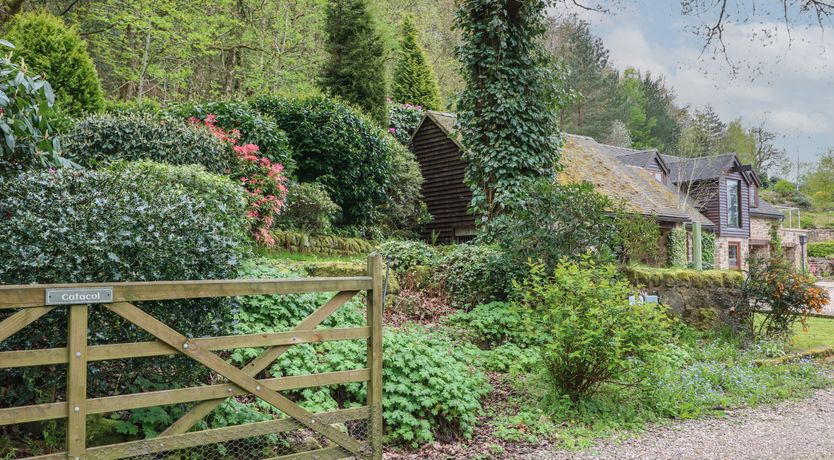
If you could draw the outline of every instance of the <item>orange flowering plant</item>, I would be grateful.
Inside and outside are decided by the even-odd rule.
[[[742,285],[741,311],[755,312],[759,313],[760,319],[753,322],[752,315],[748,316],[754,336],[778,336],[787,337],[797,322],[805,327],[809,313],[820,313],[829,300],[827,291],[816,286],[811,276],[798,272],[782,257],[756,258],[750,260],[747,278]]]

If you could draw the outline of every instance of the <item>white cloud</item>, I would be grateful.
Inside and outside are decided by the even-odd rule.
[[[673,26],[665,27],[677,35],[671,36],[660,34],[638,17],[631,16],[630,21],[617,22],[595,27],[601,34],[615,66],[621,70],[629,66],[664,74],[669,85],[675,89],[679,103],[701,107],[709,103],[726,121],[741,117],[749,124],[764,122],[769,129],[785,134],[784,143],[800,143],[802,158],[809,159],[829,145],[834,145],[834,126],[829,122],[834,116],[834,31],[823,34],[816,28],[791,30],[790,39],[784,28],[774,24],[741,25],[728,24],[724,36],[732,60],[742,56],[740,71],[736,78],[732,77],[729,67],[719,58],[701,54],[702,42]],[[755,34],[763,28],[769,28],[776,31],[764,46]]]

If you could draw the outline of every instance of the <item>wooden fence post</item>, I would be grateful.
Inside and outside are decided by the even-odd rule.
[[[88,305],[74,305],[67,307],[69,311],[68,341],[67,394],[68,409],[67,438],[66,442],[68,458],[72,460],[85,458],[86,452],[86,422],[87,348]]]
[[[371,458],[376,460],[382,458],[383,421],[382,412],[382,322],[384,278],[382,258],[380,254],[374,253],[368,257],[368,272],[372,279],[372,289],[368,291],[367,319],[370,330],[370,337],[368,345],[367,365],[371,372],[367,394],[367,404],[370,409],[370,425],[369,436],[372,455]]]

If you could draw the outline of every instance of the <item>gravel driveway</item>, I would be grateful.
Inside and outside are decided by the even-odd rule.
[[[817,286],[828,290],[829,294],[829,302],[827,306],[823,308],[822,314],[834,316],[834,281],[818,281],[816,284]]]
[[[542,450],[533,452],[522,458],[529,460],[562,459],[722,459],[834,459],[834,390],[820,390],[813,397],[797,402],[791,402],[755,409],[742,409],[728,413],[729,417],[687,421],[650,429],[637,438],[619,441],[609,440],[601,442],[597,447],[576,453],[566,453],[562,451]]]

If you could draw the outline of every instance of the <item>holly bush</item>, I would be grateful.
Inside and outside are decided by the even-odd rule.
[[[149,113],[130,113],[128,114],[106,114],[86,117],[73,126],[63,135],[64,153],[70,159],[88,167],[107,165],[119,160],[150,160],[158,162],[178,165],[191,164],[200,164],[210,172],[228,174],[236,164],[235,153],[205,129],[196,129],[183,122],[172,120],[161,120]]]
[[[388,99],[389,131],[399,142],[405,146],[409,145],[412,136],[422,120],[425,112],[422,107],[406,103],[404,104],[396,103]]]
[[[0,248],[0,284],[109,282],[206,279],[225,279],[234,277],[244,250],[241,246],[241,226],[233,221],[245,219],[244,197],[240,188],[226,178],[207,174],[202,168],[138,165],[120,170],[79,171],[62,169],[52,172],[26,172],[0,181]],[[90,384],[90,395],[100,395],[155,384],[170,386],[197,382],[207,375],[205,368],[189,360],[163,357],[138,360],[122,360],[91,363],[91,373],[99,375]],[[139,303],[141,308],[175,329],[191,336],[227,334],[231,311],[229,302],[223,299]],[[66,380],[55,377],[63,372],[60,367],[22,368],[6,375],[11,379],[0,383],[8,389],[7,400],[30,404],[59,390]],[[62,347],[66,345],[66,309],[60,308],[39,320],[36,328],[29,328],[3,342],[2,349]],[[150,336],[103,309],[93,308],[90,314],[90,343],[95,344],[150,340]]]

